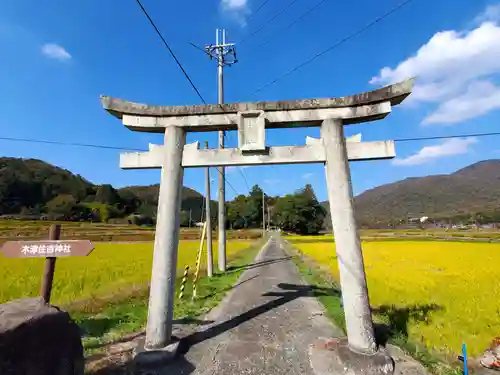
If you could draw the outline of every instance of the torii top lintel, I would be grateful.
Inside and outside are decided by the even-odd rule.
[[[156,106],[131,102],[107,96],[101,96],[101,101],[103,108],[116,117],[122,119],[124,125],[133,131],[158,132],[163,132],[165,127],[170,125],[187,127],[191,131],[205,131],[231,129],[236,129],[238,113],[261,112],[266,114],[267,128],[280,127],[309,126],[318,126],[325,117],[336,117],[343,118],[345,124],[369,121],[383,118],[390,112],[392,106],[400,104],[412,91],[415,79],[411,78],[400,82],[374,90],[344,97],[317,99],[287,100],[270,102],[254,102],[176,106]]]

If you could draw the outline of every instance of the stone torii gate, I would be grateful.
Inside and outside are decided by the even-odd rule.
[[[381,119],[390,113],[393,106],[400,104],[412,91],[413,78],[377,90],[338,98],[295,100],[272,102],[233,103],[224,105],[154,106],[135,103],[105,96],[100,97],[104,109],[121,120],[126,127],[134,131],[164,133],[164,145],[151,145],[148,152],[123,153],[120,157],[120,167],[124,169],[161,168],[161,178],[145,347],[147,351],[169,351],[172,347],[172,330],[180,220],[181,196],[184,168],[279,164],[324,163],[333,230],[335,237],[349,348],[360,354],[372,354],[377,352],[369,303],[362,252],[354,215],[352,186],[348,161],[395,158],[394,141],[361,142],[357,139],[345,140],[343,125],[359,123]],[[307,137],[305,146],[266,147],[265,128],[289,128],[321,126],[321,139]],[[186,132],[220,131],[218,130],[238,130],[238,148],[228,149],[200,149],[199,141],[186,145]]]

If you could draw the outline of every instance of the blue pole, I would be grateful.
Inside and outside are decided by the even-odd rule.
[[[466,344],[464,343],[462,346],[463,356],[464,368],[463,373],[464,375],[468,375],[468,371],[467,358]]]

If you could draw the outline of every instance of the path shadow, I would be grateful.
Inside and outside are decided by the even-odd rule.
[[[248,282],[258,277],[259,275],[257,274],[238,283],[220,290],[206,295],[200,298],[202,300],[208,299],[213,297],[219,294],[221,294],[236,288],[247,282]]]
[[[423,322],[428,325],[431,321],[431,315],[436,312],[444,310],[444,307],[434,304],[423,304],[421,305],[413,305],[401,307],[390,305],[382,305],[372,309],[372,314],[380,317],[388,323],[378,323],[374,324],[375,328],[375,334],[377,342],[381,345],[385,345],[391,338],[399,337],[408,338],[408,325],[412,322]]]
[[[219,324],[212,326],[205,330],[196,332],[181,339],[180,348],[180,352],[184,354],[193,346],[206,340],[213,338],[242,324],[260,315],[270,311],[296,299],[302,297],[340,296],[339,290],[335,288],[327,288],[311,285],[300,285],[284,283],[279,283],[277,286],[282,290],[267,292],[261,295],[275,298],[259,306],[253,308],[241,314]]]
[[[266,260],[244,265],[228,267],[227,271],[230,272],[236,272],[242,270],[247,270],[251,269],[265,266],[271,264],[278,263],[290,260],[296,257],[294,256],[287,256],[285,257]]]

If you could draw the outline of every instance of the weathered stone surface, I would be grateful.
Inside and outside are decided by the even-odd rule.
[[[0,306],[0,375],[83,375],[84,362],[80,331],[76,323],[70,318],[69,314],[53,306],[44,303],[42,299],[20,299]]]
[[[387,345],[386,349],[394,361],[395,365],[394,375],[427,375],[428,372],[423,365],[408,355],[400,348],[393,345]]]
[[[170,344],[160,349],[148,350],[145,346],[145,338],[138,342],[138,345],[134,349],[133,354],[135,362],[141,365],[161,364],[173,360],[177,355],[179,350],[180,342],[181,341],[175,340]]]
[[[314,369],[315,375],[338,375],[342,374],[351,375],[359,374],[376,375],[390,375],[394,373],[394,362],[387,352],[382,348],[374,354],[370,355],[360,354],[353,351],[349,348],[346,338],[335,338],[333,339],[320,339],[310,347],[309,351],[311,367]]]
[[[157,106],[131,102],[107,96],[101,96],[101,102],[105,110],[117,117],[121,119],[124,114],[129,114],[147,116],[172,116],[195,115],[230,113],[259,110],[270,111],[281,111],[305,109],[308,110],[326,108],[334,108],[356,106],[368,104],[372,104],[385,101],[390,101],[391,105],[396,105],[401,103],[411,92],[414,83],[414,79],[409,79],[397,83],[371,91],[343,97],[319,99],[287,100],[272,102],[258,102],[219,104],[191,105],[183,106]]]
[[[481,365],[488,369],[500,371],[500,343],[497,343],[487,350],[480,359],[480,361]]]

